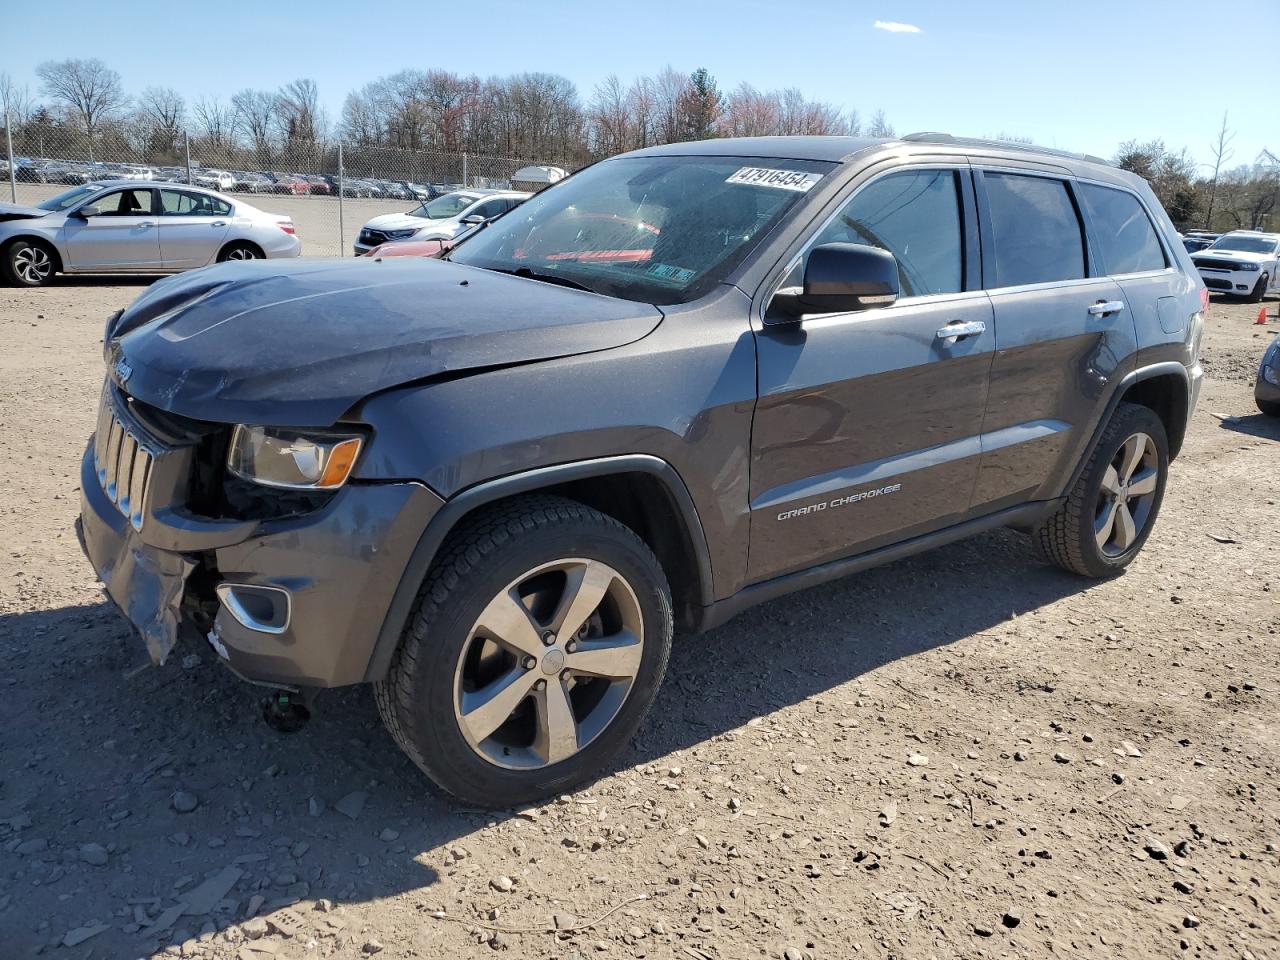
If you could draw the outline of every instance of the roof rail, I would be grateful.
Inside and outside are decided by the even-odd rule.
[[[957,137],[947,133],[926,131],[904,135],[900,139],[907,142],[917,142],[1006,149],[1057,156],[1108,165],[1110,162],[1096,156],[1040,146],[1023,142],[981,138]]]

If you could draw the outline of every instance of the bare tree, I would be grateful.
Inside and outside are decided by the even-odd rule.
[[[0,111],[5,115],[12,126],[19,127],[29,122],[35,111],[35,107],[28,85],[18,85],[8,73],[0,73]]]
[[[231,107],[215,99],[202,98],[193,107],[194,124],[197,135],[212,149],[222,151],[231,146],[235,133],[235,116]]]
[[[1205,228],[1208,229],[1212,220],[1217,193],[1220,173],[1224,165],[1230,158],[1233,152],[1230,147],[1235,134],[1227,128],[1228,114],[1225,110],[1216,142],[1209,147],[1214,158],[1212,175],[1208,187],[1208,195],[1206,205]]]
[[[866,135],[870,137],[881,138],[892,138],[895,134],[893,126],[889,123],[883,110],[878,108],[873,114],[869,125],[866,131]]]
[[[634,125],[626,93],[617,75],[611,75],[596,86],[587,112],[591,137],[591,149],[598,155],[606,156],[625,151],[632,140]]]
[[[236,129],[248,138],[260,164],[268,165],[270,161],[274,123],[276,116],[277,100],[274,94],[262,90],[244,89],[232,96],[231,103]]]
[[[43,62],[36,69],[43,92],[66,106],[71,114],[79,120],[90,139],[90,155],[92,158],[92,140],[104,121],[119,112],[128,102],[121,83],[120,74],[95,58]]]
[[[141,126],[145,149],[154,153],[174,153],[186,118],[186,104],[184,98],[173,88],[152,86],[144,89],[137,99],[137,119]]]
[[[303,78],[292,81],[280,90],[276,103],[277,121],[284,139],[288,142],[301,141],[310,143],[320,140],[327,124],[319,104],[318,87],[314,80]]]

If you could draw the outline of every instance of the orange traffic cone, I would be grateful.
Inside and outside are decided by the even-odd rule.
[[[1259,312],[1255,321],[1255,325],[1264,325],[1267,323],[1266,310],[1265,306],[1259,308]]]

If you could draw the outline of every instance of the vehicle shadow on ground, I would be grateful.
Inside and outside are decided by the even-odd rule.
[[[163,274],[148,275],[130,274],[93,275],[63,274],[53,279],[51,286],[58,287],[84,287],[147,286],[162,278]]]
[[[0,929],[12,930],[19,958],[94,920],[110,925],[71,956],[131,956],[241,921],[251,895],[274,901],[296,896],[354,905],[417,890],[428,907],[439,876],[454,867],[450,849],[480,842],[472,834],[513,814],[466,809],[435,791],[384,734],[367,688],[325,693],[308,728],[287,737],[268,729],[258,715],[261,693],[217,666],[210,651],[179,651],[169,665],[126,675],[139,662],[141,645],[107,603],[0,617],[0,653],[6,665],[0,684],[0,771],[0,875],[16,878],[0,902]],[[853,699],[855,691],[830,692],[889,663],[974,637],[1009,618],[1082,591],[1089,583],[1037,563],[1022,535],[1001,530],[757,607],[706,636],[678,638],[666,682],[646,725],[614,769],[647,764],[801,701]],[[133,926],[175,904],[174,894],[227,867],[244,872],[225,903],[208,914],[166,918],[150,929]],[[77,851],[87,842],[108,848],[106,865],[84,863]],[[174,809],[174,791],[192,793],[199,806],[186,814]],[[362,809],[340,812],[334,804],[356,792],[364,793]],[[135,916],[129,899],[156,898],[150,915]],[[508,872],[517,875],[523,864],[511,854]]]
[[[1280,418],[1272,417],[1258,413],[1252,415],[1228,418],[1219,421],[1221,428],[1227,430],[1263,439],[1280,440]]]

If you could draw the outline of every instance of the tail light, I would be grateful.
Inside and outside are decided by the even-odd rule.
[[[297,234],[294,224],[290,221],[281,221],[276,224],[283,232],[292,236]]]
[[[1199,291],[1200,306],[1202,314],[1207,314],[1210,301],[1209,290],[1202,286]]]

